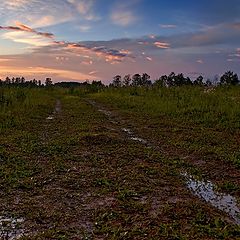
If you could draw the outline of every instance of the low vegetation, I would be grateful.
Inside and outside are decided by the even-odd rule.
[[[182,75],[171,74],[158,80],[153,85],[147,75],[134,76],[134,85],[130,76],[125,76],[123,84],[120,76],[114,78],[114,82],[109,88],[98,82],[80,84],[72,83],[64,83],[53,85],[49,78],[47,86],[15,83],[3,83],[0,87],[0,182],[1,190],[0,217],[0,232],[2,239],[9,239],[12,233],[10,220],[1,219],[23,219],[16,227],[23,234],[22,239],[240,239],[240,228],[226,213],[222,212],[196,196],[186,187],[186,180],[181,173],[186,172],[202,179],[211,180],[215,185],[218,191],[230,194],[239,200],[240,187],[239,115],[240,88],[236,83],[236,76],[228,71],[217,86],[211,86],[200,78],[191,83]],[[148,144],[133,141],[122,129],[129,129],[137,136],[145,140]],[[183,84],[179,84],[179,79],[185,79]]]

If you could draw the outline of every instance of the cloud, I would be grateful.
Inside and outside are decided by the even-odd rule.
[[[166,24],[160,24],[160,27],[163,28],[176,28],[177,26],[178,25]]]
[[[6,7],[9,9],[15,9],[15,8],[23,6],[30,2],[33,2],[30,0],[10,0],[6,1]]]
[[[202,59],[198,59],[196,62],[200,64],[203,64],[203,60]]]
[[[126,26],[133,24],[136,20],[136,18],[133,13],[129,10],[127,10],[121,9],[123,10],[118,10],[114,11],[111,15],[111,19],[114,24],[125,27]]]
[[[154,45],[158,48],[166,49],[170,48],[170,44],[169,43],[156,41],[155,43],[154,41]]]
[[[100,17],[95,13],[93,9],[95,5],[95,1],[93,0],[67,0],[69,3],[73,5],[73,6],[84,19],[90,21],[95,21],[100,19]]]
[[[146,58],[148,61],[152,61],[154,60],[150,57],[146,57]]]
[[[2,35],[5,39],[9,39],[15,42],[24,43],[29,45],[38,46],[45,46],[50,44],[54,37],[54,34],[48,32],[44,32],[38,31],[23,24],[18,22],[16,22],[16,26],[0,26],[0,30],[8,31],[10,31]]]
[[[91,28],[91,26],[87,25],[81,25],[76,28],[80,29],[81,32],[88,32]]]
[[[92,75],[94,75],[99,72],[97,71],[92,71],[87,74]]]
[[[120,62],[127,58],[132,58],[131,52],[123,49],[119,50],[106,47],[101,45],[99,46],[97,42],[96,43],[79,43],[71,42],[59,41],[55,41],[53,45],[46,48],[45,49],[46,50],[53,50],[58,51],[60,46],[60,49],[76,54],[80,56],[91,58],[91,56],[93,57],[102,58],[107,62],[111,63],[115,63]],[[92,64],[92,61],[88,61],[88,63]],[[40,52],[44,49],[37,49],[40,51]]]
[[[57,46],[61,48],[72,52],[78,54],[82,54],[86,55],[91,54],[100,58],[104,58],[106,62],[113,63],[121,62],[124,58],[131,57],[131,52],[124,49],[119,50],[111,48],[107,48],[107,47],[103,45],[87,44],[72,42],[59,41],[55,40],[54,34],[47,32],[41,32],[27,26],[21,23],[16,22],[16,26],[0,26],[0,30],[6,30],[11,32],[4,34],[4,38],[10,39],[16,42],[24,43],[40,47],[43,46],[49,46],[49,49],[54,50],[54,46]]]
[[[16,26],[0,26],[0,30],[16,31],[32,33],[34,34],[48,38],[52,38],[55,36],[52,33],[44,32],[37,31],[19,22],[16,22]]]

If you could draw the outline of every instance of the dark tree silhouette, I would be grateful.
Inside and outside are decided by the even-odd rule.
[[[195,85],[199,86],[203,86],[203,77],[201,75],[198,77],[197,78],[193,83]]]
[[[129,86],[131,82],[131,78],[130,74],[126,74],[128,75],[125,75],[123,79],[123,83],[125,86]]]
[[[8,77],[6,77],[5,82],[6,84],[10,84],[11,83],[11,79]]]
[[[112,85],[115,87],[121,87],[122,84],[121,77],[120,75],[117,75],[113,77],[113,80]]]
[[[141,78],[142,82],[141,80],[141,85],[151,85],[150,77],[147,73],[143,73]]]
[[[239,82],[238,75],[233,73],[234,72],[229,71],[225,72],[221,77],[220,80],[220,84],[223,85],[237,85]]]
[[[207,79],[206,83],[205,84],[206,87],[211,87],[213,85],[210,79]]]
[[[53,82],[52,82],[51,78],[46,78],[45,83],[45,84],[47,87],[52,86]]]
[[[132,84],[133,86],[137,86],[141,85],[142,78],[140,74],[134,74],[132,77]]]

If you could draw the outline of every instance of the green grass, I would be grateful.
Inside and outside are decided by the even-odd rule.
[[[205,176],[208,169],[187,161],[182,155],[189,152],[197,154],[201,152],[207,160],[212,151],[221,155],[225,148],[220,144],[215,146],[220,138],[228,139],[227,147],[235,148],[231,135],[226,136],[227,129],[223,124],[207,127],[211,122],[200,124],[197,118],[193,118],[191,128],[187,128],[186,120],[191,117],[185,115],[183,109],[186,104],[194,104],[183,93],[200,98],[203,89],[184,89],[179,89],[142,89],[108,89],[90,95],[87,89],[76,89],[69,91],[58,89],[23,89],[25,98],[19,103],[16,99],[18,89],[4,89],[4,95],[13,98],[11,105],[2,107],[1,113],[4,117],[8,111],[12,114],[15,125],[8,125],[1,119],[4,126],[1,131],[0,146],[0,182],[1,190],[0,215],[11,215],[25,218],[24,223],[20,224],[29,234],[22,239],[219,239],[239,239],[240,235],[239,227],[226,220],[227,216],[192,195],[186,187],[184,179],[180,174],[181,170],[187,168],[190,172]],[[156,145],[153,149],[127,138],[121,130],[122,127],[128,127],[141,137]],[[118,124],[114,124],[101,112],[87,102],[89,98],[96,99],[99,103],[113,112]],[[219,183],[220,188],[235,195],[239,193],[238,184],[226,175],[224,181]],[[56,99],[60,99],[62,106],[61,112],[54,115],[54,120],[45,120],[53,111]],[[219,95],[224,94],[237,96],[237,89],[219,89]],[[180,109],[173,106],[178,100],[182,103]],[[229,167],[237,155],[236,153],[227,164]],[[217,166],[215,161],[211,161],[213,170]],[[184,148],[184,152],[178,152],[178,148]],[[196,139],[189,143],[192,136]],[[170,104],[164,107],[164,101]],[[178,94],[185,99],[180,100]],[[207,136],[201,131],[207,131]],[[216,181],[217,177],[211,173]],[[174,109],[180,112],[175,114]],[[232,129],[237,130],[236,125]]]
[[[148,114],[151,116],[168,116],[176,119],[179,121],[194,123],[209,127],[218,127],[230,130],[239,128],[240,124],[238,120],[240,115],[239,101],[240,99],[240,87],[228,88],[220,87],[210,90],[203,88],[190,86],[192,87],[159,88],[155,87],[149,89],[141,87],[137,88],[130,87],[128,88],[111,88],[93,95],[97,99],[101,100],[106,103],[111,102],[113,106],[116,106],[123,110],[135,112],[139,112]]]
[[[26,121],[30,119],[40,115],[40,116],[48,114],[52,109],[55,103],[54,92],[49,92],[44,89],[37,89],[13,88],[1,87],[0,90],[0,131],[4,131],[6,129],[16,127],[21,127],[26,124],[28,124]]]

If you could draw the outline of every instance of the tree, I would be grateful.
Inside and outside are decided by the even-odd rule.
[[[47,87],[52,86],[53,82],[52,82],[51,78],[46,78],[45,83],[45,84]]]
[[[11,79],[8,77],[6,77],[5,82],[6,84],[10,84],[11,83]]]
[[[20,83],[23,84],[25,83],[25,78],[23,77],[21,77]]]
[[[137,86],[141,85],[142,78],[140,74],[134,74],[132,77],[132,84],[133,86]]]
[[[166,86],[169,87],[171,87],[175,85],[175,78],[176,76],[174,72],[172,72],[168,75],[170,76],[167,76],[166,82]]]
[[[141,81],[142,79],[141,84],[142,85],[150,85],[151,84],[150,77],[147,73],[143,73],[142,76]]]
[[[125,75],[123,79],[123,83],[125,86],[129,86],[131,81],[131,78],[130,74],[126,74],[128,75]]]
[[[233,73],[234,72],[229,71],[225,72],[221,77],[220,80],[220,84],[223,85],[237,85],[239,82],[238,75]]]
[[[154,85],[156,85],[160,87],[166,87],[167,85],[167,79],[168,79],[167,75],[165,75],[161,76],[158,80],[155,81]]]
[[[203,77],[201,75],[192,83],[195,85],[199,86],[203,86]]]
[[[113,77],[113,80],[112,85],[115,87],[121,87],[122,84],[121,77],[120,75],[117,75]]]
[[[205,86],[210,87],[213,85],[210,79],[206,79],[208,80],[206,81]]]

